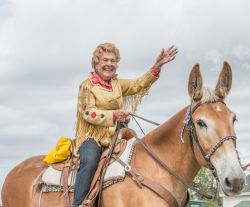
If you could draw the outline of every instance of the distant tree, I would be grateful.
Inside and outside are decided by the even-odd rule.
[[[205,168],[201,168],[194,180],[193,185],[196,188],[202,191],[203,192],[213,195],[215,197],[211,200],[207,199],[198,194],[194,192],[191,193],[191,198],[193,199],[197,199],[202,200],[207,202],[207,203],[206,207],[222,207],[222,199],[223,198],[219,197],[219,187],[217,183],[217,181],[214,177],[211,171]]]

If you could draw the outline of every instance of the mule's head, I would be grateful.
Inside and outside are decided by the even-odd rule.
[[[194,147],[194,150],[197,161],[204,166],[212,165],[215,169],[223,191],[227,195],[232,196],[240,193],[245,184],[245,175],[240,165],[236,148],[236,137],[234,127],[234,123],[236,120],[236,114],[231,111],[224,103],[224,100],[231,88],[232,80],[232,71],[230,65],[226,62],[225,62],[221,71],[214,91],[203,88],[202,76],[198,64],[194,66],[190,74],[188,89],[191,100],[192,118],[194,134],[198,141],[198,143],[193,146],[200,145],[199,147]],[[195,139],[193,139],[194,143]]]

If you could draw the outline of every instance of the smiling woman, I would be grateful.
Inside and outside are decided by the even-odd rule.
[[[109,137],[112,137],[116,130],[118,121],[124,125],[127,125],[129,112],[130,111],[134,112],[141,99],[148,91],[150,87],[158,78],[162,66],[168,62],[174,59],[178,49],[172,46],[167,50],[163,49],[152,68],[142,76],[134,80],[118,79],[116,73],[120,59],[120,54],[118,48],[113,44],[109,43],[105,43],[99,45],[94,51],[92,59],[92,66],[95,72],[90,72],[88,79],[83,82],[80,86],[79,92],[76,131],[77,146],[80,154],[80,167],[77,174],[73,206],[77,206],[80,205],[88,192],[92,177],[95,171],[101,155],[101,147],[108,147],[111,141]]]

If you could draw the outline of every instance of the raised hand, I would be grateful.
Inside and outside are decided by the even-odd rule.
[[[163,48],[160,54],[157,58],[155,63],[153,67],[158,69],[160,70],[163,65],[175,59],[177,52],[178,54],[178,50],[175,46],[171,46],[170,48],[166,50],[166,49]]]

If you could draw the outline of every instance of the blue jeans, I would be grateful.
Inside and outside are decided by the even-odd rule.
[[[74,201],[72,207],[77,207],[82,203],[86,196],[90,188],[91,182],[95,173],[96,170],[101,156],[102,150],[100,146],[98,146],[95,140],[91,138],[90,138],[83,142],[79,149],[80,157],[80,166],[77,172],[75,184],[74,199]]]

